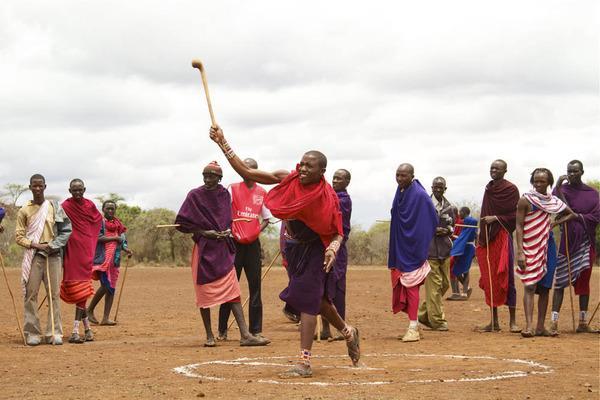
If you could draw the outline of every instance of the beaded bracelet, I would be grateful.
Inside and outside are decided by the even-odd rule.
[[[327,248],[326,251],[330,250],[334,252],[335,256],[336,255],[339,250],[340,246],[340,242],[338,241],[332,241]]]

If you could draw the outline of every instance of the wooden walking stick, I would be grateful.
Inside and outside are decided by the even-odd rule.
[[[127,257],[126,263],[125,264],[125,268],[121,285],[118,298],[117,301],[116,310],[115,314],[114,321],[117,322],[118,315],[121,298],[127,274],[127,272],[130,260],[131,257]]]
[[[47,294],[50,310],[51,320],[52,338],[52,342],[53,346],[55,344],[54,340],[55,330],[55,324],[52,295],[52,288],[49,264],[49,256],[46,256],[46,272],[48,284],[48,290]]]
[[[200,72],[203,85],[205,93],[212,125],[215,128],[217,125],[214,115],[210,98],[208,85],[207,82],[205,70],[201,61],[197,59],[193,59],[192,64],[193,68],[197,68]]]
[[[493,295],[493,284],[491,274],[491,268],[489,254],[489,226],[487,223],[485,227],[486,239],[486,260],[488,267],[488,273],[490,293],[490,303],[491,323],[490,325],[492,333],[494,330],[494,315],[493,310],[494,306]]]
[[[11,298],[14,311],[15,317],[17,321],[18,328],[23,340],[24,345],[26,345],[26,340],[20,320],[17,311],[15,300],[6,274],[4,260],[1,253],[0,254],[0,262],[7,287],[9,293]]]
[[[564,223],[565,246],[567,261],[568,270],[568,274],[569,284],[568,282],[569,291],[570,303],[572,315],[572,321],[573,331],[576,332],[575,314],[573,301],[572,284],[572,279],[571,264],[569,248],[568,235],[567,222]]]
[[[317,321],[316,330],[317,342],[320,343],[321,341],[322,322],[322,316],[319,314],[317,317],[316,323]]]
[[[48,294],[46,294],[43,299],[40,303],[37,309],[38,312],[41,309],[45,302],[48,296],[46,295]]]
[[[261,285],[266,276],[281,253],[281,250],[278,250],[277,254],[274,257],[261,277]],[[242,305],[242,310],[244,309],[250,298],[249,294],[248,296],[245,300]],[[228,328],[229,330],[233,324],[235,319],[229,323]]]

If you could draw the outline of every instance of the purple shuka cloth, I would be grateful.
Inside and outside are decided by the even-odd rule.
[[[181,225],[176,229],[185,233],[194,233],[192,238],[197,245],[200,254],[198,267],[197,284],[206,284],[219,279],[228,274],[233,267],[235,254],[235,248],[232,238],[221,240],[209,240],[194,231],[199,230],[210,230],[223,231],[230,228],[232,220],[230,194],[221,184],[215,190],[207,190],[204,185],[189,192],[178,213],[175,223]]]
[[[351,230],[351,222],[352,202],[348,193],[345,190],[336,192],[339,202],[342,215],[342,225],[344,237],[337,255],[333,271],[334,277],[336,281],[336,290],[333,296],[333,303],[342,319],[345,319],[345,304],[346,282],[346,277],[348,261],[348,252],[346,244]]]
[[[343,280],[344,287],[345,289],[345,278],[347,269],[348,255],[346,243],[350,234],[351,226],[350,222],[352,209],[352,202],[350,197],[346,191],[335,192],[339,198],[340,210],[342,214],[342,225],[344,237],[337,255],[333,271],[335,276],[338,281],[338,285],[340,284],[340,280]]]
[[[593,188],[583,183],[579,185],[562,185],[559,190],[563,194],[567,204],[575,212],[581,216],[568,222],[568,231],[569,251],[571,255],[576,254],[577,251],[586,241],[593,246],[595,242],[595,234],[596,228],[600,220],[600,201],[598,192]],[[565,249],[565,240],[564,235],[561,235],[559,250],[559,254],[566,254]],[[554,188],[553,194],[558,195],[558,188]]]
[[[323,266],[325,248],[318,234],[313,231],[300,220],[287,220],[287,234],[294,239],[285,238],[285,252],[288,265],[287,270],[289,278],[289,284],[279,295],[280,299],[297,312],[302,312],[313,315],[319,315],[321,299],[325,296],[330,302],[335,294],[335,278],[333,273],[325,273]]]
[[[404,273],[412,272],[422,266],[427,258],[429,246],[438,223],[438,217],[433,202],[418,180],[414,179],[410,186],[403,191],[398,186],[392,206],[391,213],[390,240],[389,247],[388,268],[397,269]]]

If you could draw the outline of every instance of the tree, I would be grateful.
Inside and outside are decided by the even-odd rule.
[[[99,201],[101,204],[108,200],[112,201],[116,204],[119,204],[117,203],[125,200],[125,198],[116,193],[111,192],[107,195],[103,195],[97,196],[94,198]]]
[[[0,193],[0,198],[7,198],[11,205],[15,206],[17,202],[19,197],[25,192],[29,190],[29,187],[24,185],[13,183],[8,183],[4,185],[5,192]]]

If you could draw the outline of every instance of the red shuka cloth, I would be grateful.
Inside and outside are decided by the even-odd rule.
[[[507,231],[501,228],[494,240],[490,240],[489,247],[489,254],[487,254],[488,250],[485,246],[477,246],[476,251],[477,258],[480,268],[481,276],[479,282],[479,287],[484,290],[486,303],[489,307],[491,303],[489,271],[491,271],[493,294],[493,307],[503,306],[506,302],[508,293],[509,272],[509,268],[514,268],[509,263],[510,256],[509,251],[509,240],[512,240]],[[491,265],[489,268],[487,262],[488,256]]]
[[[495,222],[489,225],[489,238],[490,242],[494,240],[496,236],[503,228],[511,234],[516,229],[516,214],[517,204],[519,200],[519,193],[517,188],[514,184],[504,179],[496,181],[492,180],[486,186],[482,203],[480,218],[487,216],[497,216],[499,223]],[[482,224],[479,235],[479,244],[485,247],[486,241],[485,225]]]
[[[300,184],[298,170],[292,172],[267,194],[265,204],[274,216],[283,220],[299,220],[319,235],[324,245],[328,246],[336,234],[343,237],[342,218],[338,198],[334,190],[323,178],[317,183],[305,185]]]
[[[76,200],[70,197],[62,203],[62,207],[71,221],[73,230],[66,245],[63,264],[64,270],[60,296],[66,303],[77,303],[90,297],[94,293],[91,281],[92,277],[92,267],[96,244],[101,225],[102,217],[93,202],[87,199]]]

